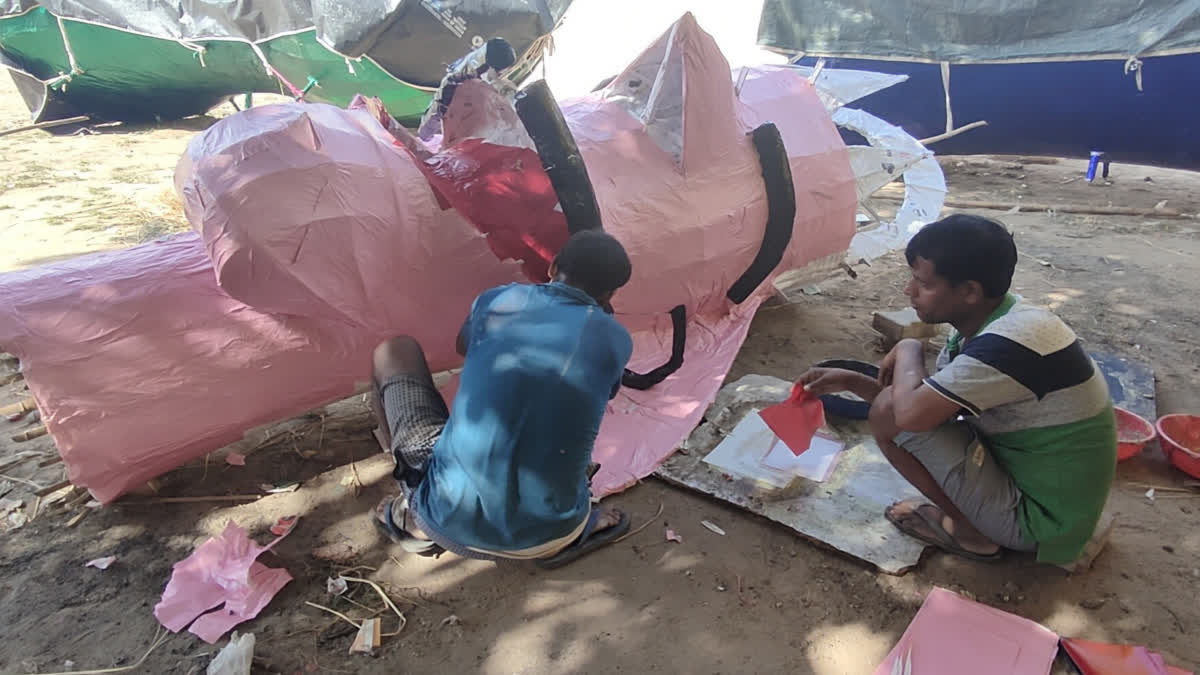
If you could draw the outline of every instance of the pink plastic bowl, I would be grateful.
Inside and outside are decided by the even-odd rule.
[[[1160,418],[1157,425],[1163,451],[1170,463],[1191,476],[1200,478],[1200,416],[1184,414],[1173,414]]]
[[[1140,453],[1144,446],[1155,438],[1156,434],[1154,425],[1149,421],[1136,414],[1116,406],[1115,411],[1117,423],[1118,441],[1117,461],[1124,461]]]

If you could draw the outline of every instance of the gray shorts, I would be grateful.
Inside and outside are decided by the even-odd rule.
[[[1022,495],[1011,476],[999,466],[989,449],[971,426],[964,422],[950,422],[930,432],[917,433],[903,432],[895,438],[895,443],[913,456],[926,468],[948,497],[979,531],[992,541],[1006,548],[1021,551],[1034,551],[1037,544],[1024,537],[1019,520],[1019,507]]]
[[[435,445],[440,437],[449,417],[449,411],[443,398],[432,382],[425,379],[406,375],[391,377],[379,385],[378,393],[392,439],[391,451],[397,463],[394,477],[412,489],[424,478]]]

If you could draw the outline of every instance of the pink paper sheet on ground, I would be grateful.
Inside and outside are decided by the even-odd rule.
[[[0,347],[16,354],[72,480],[105,503],[152,477],[242,437],[246,431],[348,395],[369,377],[371,349],[383,338],[406,333],[419,339],[434,371],[455,367],[454,338],[474,296],[491,286],[522,279],[519,262],[497,259],[495,246],[455,208],[443,208],[425,170],[456,154],[479,152],[484,164],[508,157],[527,170],[528,142],[490,131],[485,117],[457,116],[464,127],[446,130],[444,148],[406,147],[368,110],[295,103],[263,106],[228,117],[194,138],[175,175],[186,213],[198,233],[0,276]],[[728,65],[712,40],[687,15],[606,90],[562,104],[562,111],[587,165],[605,228],[625,245],[635,266],[632,281],[616,298],[617,317],[635,335],[635,370],[657,367],[670,355],[669,310],[684,305],[689,316],[685,363],[673,377],[647,392],[623,391],[605,421],[597,448],[599,494],[615,491],[650,473],[686,436],[712,400],[775,273],[807,265],[836,266],[854,234],[855,184],[845,147],[813,88],[796,73],[782,69],[748,81],[737,97]],[[742,305],[733,305],[725,293],[751,264],[763,242],[768,206],[761,163],[745,132],[767,120],[776,122],[786,147],[797,202],[791,240],[775,270]],[[489,209],[508,193],[512,215],[534,204],[542,232],[556,221],[548,202],[530,200],[542,184],[522,170],[518,180],[496,180]],[[655,110],[638,109],[650,93],[641,75],[663,78]],[[551,246],[555,235],[517,234],[528,245]],[[500,110],[494,92],[480,91],[482,110]]]
[[[825,424],[824,409],[819,398],[809,393],[801,384],[797,383],[786,401],[762,410],[759,414],[770,428],[785,444],[793,454],[799,456],[811,446],[813,436]]]
[[[280,589],[292,579],[286,569],[269,568],[255,559],[276,544],[285,534],[262,547],[250,539],[244,530],[231,520],[221,534],[204,542],[189,556],[174,565],[171,578],[154,610],[155,617],[169,630],[176,633],[191,624],[190,631],[210,644],[214,644],[233,627],[258,615]]]
[[[1027,619],[968,600],[948,590],[935,587],[929,594],[914,618],[889,655],[874,671],[874,675],[892,675],[894,663],[911,661],[913,675],[1011,675],[1016,672],[1025,675],[1047,675],[1057,654],[1058,636],[1048,629]]]

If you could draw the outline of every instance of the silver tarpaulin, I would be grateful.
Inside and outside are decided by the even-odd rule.
[[[958,63],[1044,61],[1134,57],[1200,51],[1200,0],[765,0],[759,28],[759,45],[779,51],[829,57],[856,57]]]

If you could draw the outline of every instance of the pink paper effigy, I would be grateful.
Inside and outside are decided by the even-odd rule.
[[[427,147],[384,124],[363,105],[348,111],[314,103],[257,107],[225,119],[193,139],[175,177],[194,232],[119,252],[105,253],[0,276],[0,347],[16,354],[72,480],[105,503],[152,477],[241,438],[246,431],[348,395],[369,379],[371,349],[396,333],[416,336],[435,371],[458,366],[453,341],[475,295],[492,286],[535,277],[566,238],[566,224],[535,151],[504,97],[480,83],[467,83],[454,98],[439,147]],[[854,233],[855,184],[846,149],[810,83],[789,69],[758,69],[736,94],[727,61],[688,14],[605,90],[560,105],[587,169],[605,229],[624,243],[634,263],[634,278],[615,298],[616,315],[634,335],[633,371],[644,372],[666,362],[672,351],[671,308],[687,308],[687,343],[682,368],[649,390],[622,389],[604,421],[593,458],[603,466],[592,482],[598,496],[621,490],[653,471],[694,427],[718,390],[775,275],[792,268],[839,264]],[[747,133],[765,122],[775,123],[785,145],[797,204],[790,239],[780,262],[744,301],[735,305],[726,293],[750,266],[763,243],[769,207],[762,163]],[[653,105],[645,106],[632,86],[645,75],[663,80]]]

